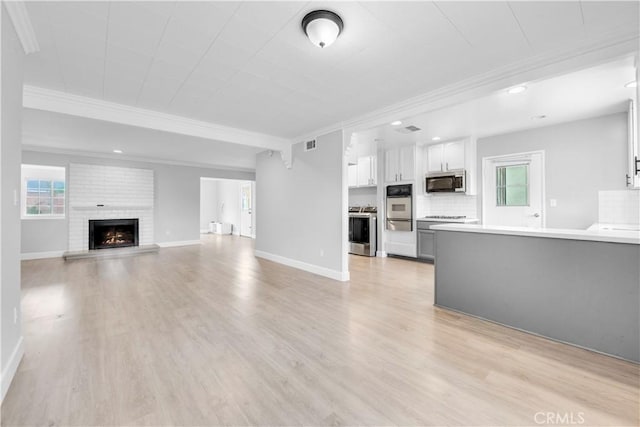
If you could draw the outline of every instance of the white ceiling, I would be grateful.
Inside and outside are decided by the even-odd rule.
[[[471,101],[412,117],[396,117],[403,122],[400,126],[386,125],[355,133],[358,141],[369,141],[378,140],[386,146],[406,142],[438,143],[431,139],[437,136],[443,141],[469,136],[480,137],[505,133],[512,131],[549,125],[628,110],[628,100],[636,98],[636,89],[624,87],[626,83],[635,80],[635,71],[634,58],[627,58],[610,63],[545,80],[525,83],[527,91],[517,94],[509,94],[506,89]],[[399,133],[397,130],[413,124],[422,130],[407,134]],[[542,119],[536,118],[543,115],[547,117]]]
[[[264,149],[190,136],[119,124],[69,115],[30,109],[25,109],[23,117],[23,144],[25,148],[43,151],[65,151],[120,158],[187,164],[197,166],[254,170],[256,154]],[[122,154],[113,153],[114,149],[124,150]]]
[[[26,57],[25,84],[32,85],[288,138],[294,137],[528,58],[596,40],[612,33],[638,33],[638,2],[398,2],[66,2],[28,2],[27,6],[41,50]],[[324,7],[338,12],[346,23],[343,35],[324,51],[312,45],[301,32],[300,21],[308,11]]]

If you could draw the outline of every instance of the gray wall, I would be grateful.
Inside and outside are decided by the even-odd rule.
[[[0,247],[1,325],[1,346],[2,386],[3,396],[12,378],[13,371],[5,371],[9,366],[10,359],[21,339],[21,321],[20,302],[21,298],[20,277],[20,205],[14,203],[14,191],[20,194],[21,174],[20,170],[22,115],[22,98],[24,53],[4,6],[0,6],[1,45],[0,86],[1,105],[0,110],[0,217],[1,243]],[[18,313],[18,321],[14,324],[14,308]]]
[[[530,151],[545,150],[546,226],[552,228],[586,228],[598,220],[598,190],[625,190],[625,179],[628,143],[627,136],[627,113],[620,113],[611,115],[479,139],[477,143],[478,155],[478,194],[482,195],[482,158]],[[482,197],[478,197],[479,205],[478,215],[482,214]],[[549,201],[557,198],[557,207],[549,207]]]
[[[210,222],[215,221],[219,221],[218,208],[218,181],[202,179],[200,185],[200,229],[208,231]]]
[[[293,162],[291,170],[285,167],[278,153],[269,156],[268,152],[259,153],[257,157],[256,172],[256,197],[257,221],[256,250],[340,272],[348,271],[348,267],[342,258],[343,244],[343,217],[347,209],[343,195],[343,155],[342,132],[338,131],[317,138],[317,150],[305,152],[302,144],[294,144],[293,149]],[[322,249],[324,256],[319,255]]]
[[[254,180],[254,173],[235,171],[211,169],[105,158],[27,151],[23,151],[22,158],[24,163],[68,167],[70,163],[95,164],[150,169],[154,170],[154,189],[155,193],[154,208],[154,231],[156,243],[162,243],[198,240],[200,231],[200,177]],[[67,250],[68,225],[66,220],[48,221],[38,224],[39,220],[22,220],[23,235],[22,244],[22,253],[30,253],[48,251],[62,251]],[[44,235],[65,236],[55,245],[46,243],[41,231],[45,231]]]

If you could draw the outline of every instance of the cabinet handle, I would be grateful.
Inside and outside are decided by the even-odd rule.
[[[441,162],[441,171],[445,170],[443,169],[443,165]]]
[[[446,170],[448,171],[449,170],[448,163],[447,161],[446,163]]]
[[[396,172],[395,177],[395,181],[398,181],[398,175]]]
[[[402,173],[400,173],[400,181],[402,181]]]

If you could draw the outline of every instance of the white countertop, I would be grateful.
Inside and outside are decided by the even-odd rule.
[[[472,224],[443,224],[430,227],[435,230],[495,234],[521,236],[550,238],[607,242],[618,243],[635,244],[640,245],[640,231],[602,229],[598,230],[562,229],[495,226]]]
[[[422,218],[417,218],[417,221],[433,222],[450,223],[455,223],[466,224],[477,223],[479,220],[476,218],[462,218],[452,219],[436,218],[420,217]]]

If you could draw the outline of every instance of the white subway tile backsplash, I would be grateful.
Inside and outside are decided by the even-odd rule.
[[[93,165],[71,164],[69,174],[69,251],[88,250],[88,220],[96,219],[139,218],[139,241],[141,245],[153,244],[154,240],[153,222],[154,214],[154,176],[152,170]],[[104,204],[104,208],[90,208],[99,204]]]
[[[463,215],[469,218],[478,218],[477,201],[477,197],[475,196],[456,194],[437,194],[435,195],[418,195],[416,199],[417,203],[417,212],[419,218],[427,215]]]
[[[636,190],[619,190],[615,191],[599,191],[599,211],[598,222],[605,224],[640,224],[640,191]]]

